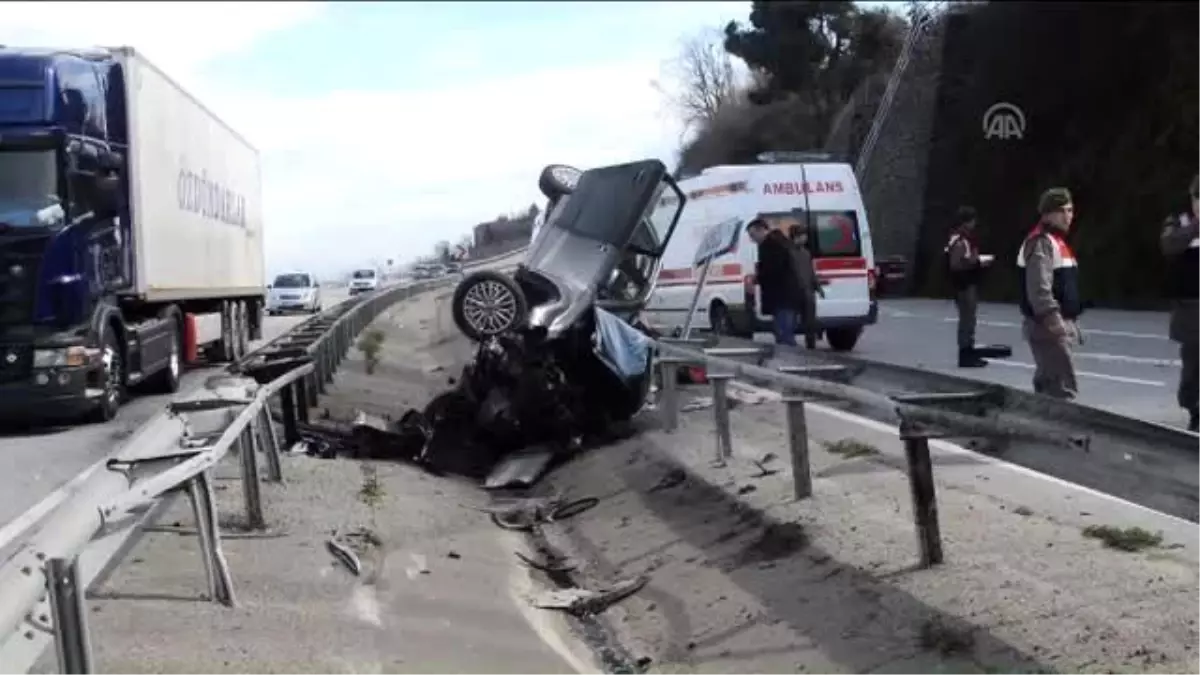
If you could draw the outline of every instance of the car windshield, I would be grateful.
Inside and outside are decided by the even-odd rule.
[[[0,151],[0,222],[15,227],[41,227],[61,224],[65,216],[58,193],[57,163],[54,150],[19,151]]]
[[[309,276],[305,274],[284,274],[276,277],[273,286],[276,288],[305,288],[310,286]]]
[[[375,272],[372,270],[358,270],[353,273],[353,279],[375,279]]]

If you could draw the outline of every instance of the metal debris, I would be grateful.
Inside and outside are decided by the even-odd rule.
[[[649,581],[649,577],[642,576],[634,578],[619,580],[607,588],[592,590],[580,588],[555,589],[542,592],[532,601],[536,608],[561,610],[577,615],[598,614],[614,604],[632,595],[642,589]]]
[[[707,409],[712,407],[714,403],[713,397],[709,396],[707,397],[700,397],[683,404],[679,408],[679,412],[689,412]]]
[[[362,565],[358,556],[354,551],[333,539],[326,540],[326,548],[338,562],[356,576],[360,576],[362,572]]]
[[[514,554],[526,565],[537,570],[548,573],[564,573],[572,571],[576,568],[576,565],[569,563],[565,557],[551,554],[546,554],[546,559],[543,561],[536,561],[525,555],[519,551]]]
[[[595,507],[599,502],[599,498],[591,497],[569,500],[559,496],[522,499],[504,505],[479,509],[489,514],[493,523],[503,529],[518,531],[530,531],[536,525],[555,522],[571,518]]]

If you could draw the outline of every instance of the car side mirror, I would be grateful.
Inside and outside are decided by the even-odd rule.
[[[273,284],[267,284],[266,287],[269,290],[273,288]]]

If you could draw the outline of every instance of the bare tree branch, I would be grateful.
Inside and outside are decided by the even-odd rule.
[[[741,94],[738,78],[731,57],[723,47],[723,34],[717,29],[709,29],[683,40],[678,56],[666,63],[664,68],[666,85],[656,82],[655,86],[678,111],[686,127],[707,123],[713,119],[721,108],[736,101]]]

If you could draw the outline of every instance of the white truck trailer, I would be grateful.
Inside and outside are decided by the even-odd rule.
[[[248,341],[261,336],[265,281],[264,274],[260,160],[256,149],[132,48],[73,50],[0,48],[0,290],[0,415],[112,418],[133,389],[176,391],[185,365],[206,356],[211,360],[233,361],[245,353]]]

